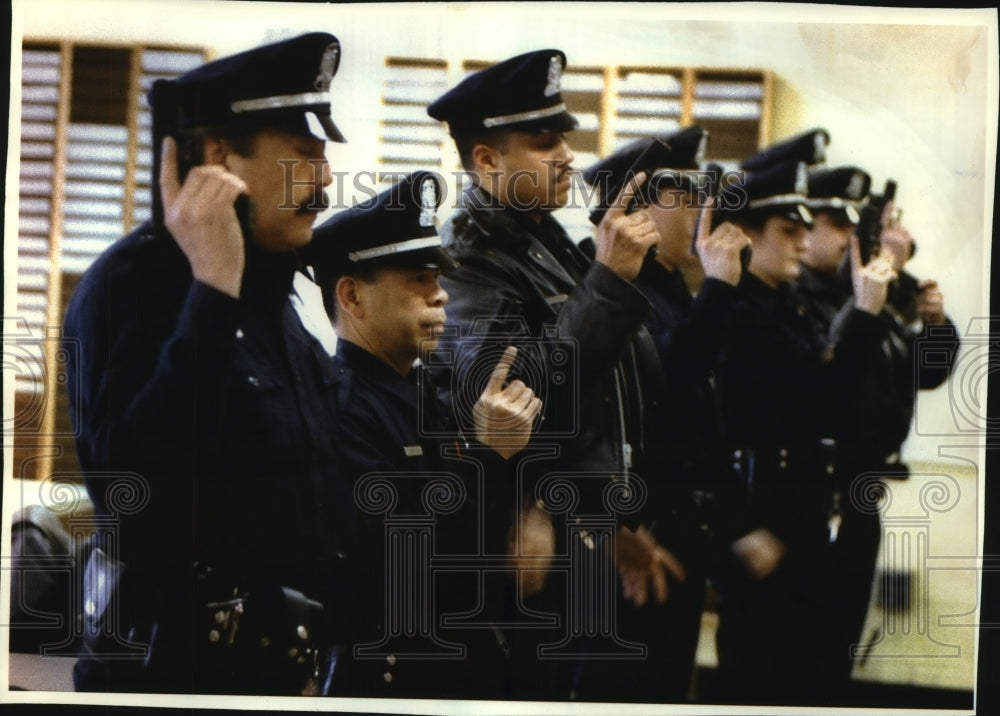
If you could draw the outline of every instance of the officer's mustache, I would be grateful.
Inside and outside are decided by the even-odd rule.
[[[331,206],[331,201],[327,192],[321,188],[316,188],[312,193],[308,201],[301,203],[296,210],[296,214],[302,214],[314,212],[320,212],[325,210]]]

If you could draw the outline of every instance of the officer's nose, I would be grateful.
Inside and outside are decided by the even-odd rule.
[[[560,161],[565,164],[570,164],[575,160],[575,156],[565,136],[562,136],[560,143]]]
[[[448,302],[449,298],[447,293],[440,283],[436,281],[436,289],[432,295],[431,299],[432,305],[437,306],[435,307],[443,306]]]
[[[333,182],[332,170],[328,160],[324,157],[321,163],[321,175],[322,187],[329,187]]]

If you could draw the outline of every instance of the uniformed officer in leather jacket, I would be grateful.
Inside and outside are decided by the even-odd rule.
[[[586,514],[616,514],[606,501],[608,483],[651,479],[644,469],[646,443],[659,437],[646,432],[647,402],[654,399],[644,378],[658,369],[654,346],[642,325],[651,305],[634,284],[647,251],[660,238],[646,211],[626,214],[625,208],[644,176],[626,187],[596,229],[596,255],[593,261],[580,251],[551,213],[569,201],[573,178],[573,156],[568,135],[579,123],[566,109],[559,89],[566,56],[556,48],[522,54],[469,76],[430,105],[427,114],[446,123],[473,185],[462,196],[459,208],[440,228],[445,245],[461,266],[442,278],[450,297],[449,316],[462,327],[466,350],[453,367],[453,385],[476,391],[477,351],[497,338],[491,329],[527,334],[533,345],[521,347],[522,360],[513,369],[544,401],[543,420],[529,447],[553,445],[558,457],[537,460],[518,479],[537,480],[555,471],[569,476],[579,500],[556,527],[563,553],[568,540],[584,540],[588,549],[608,550],[610,545],[586,543],[586,536],[571,532],[573,521]],[[681,578],[683,569],[635,514],[617,516],[627,521],[618,528],[615,557],[631,599],[667,599],[668,575]],[[511,695],[555,698],[586,697],[586,684],[574,680],[573,656],[540,660],[536,646],[561,640],[568,626],[559,624],[557,629],[524,631],[522,672]],[[535,600],[535,608],[564,614],[575,596],[564,581],[552,580]]]
[[[81,389],[70,401],[80,461],[95,508],[99,538],[84,579],[85,645],[74,675],[77,690],[185,693],[319,693],[330,634],[324,630],[323,609],[333,589],[337,547],[332,539],[329,491],[338,455],[328,358],[302,326],[288,299],[301,248],[310,244],[313,222],[326,204],[323,189],[333,181],[325,156],[325,142],[345,140],[332,121],[329,89],[340,60],[341,45],[332,34],[316,32],[224,57],[156,86],[151,96],[158,167],[153,188],[158,214],[104,252],[82,278],[65,315],[65,338],[78,344],[79,361],[69,365],[70,381]]]

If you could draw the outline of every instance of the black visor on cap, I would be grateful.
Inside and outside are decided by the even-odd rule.
[[[346,142],[345,138],[336,126],[328,113],[307,110],[306,112],[296,111],[286,111],[258,112],[237,118],[236,122],[242,126],[254,128],[269,128],[284,131],[295,135],[317,139],[323,141]]]
[[[851,225],[857,225],[860,219],[860,215],[858,211],[855,207],[850,205],[844,206],[828,206],[811,203],[810,212],[814,215],[822,213],[828,214],[832,219],[835,224],[844,226]]]
[[[316,118],[324,131],[326,139],[336,142],[345,143],[346,139],[339,129],[334,123],[330,114],[319,112],[310,112],[307,117],[307,125],[309,116]],[[310,133],[316,136],[314,131]],[[318,137],[316,138],[323,139],[324,137]]]
[[[433,246],[426,248],[388,255],[384,257],[373,259],[367,262],[371,265],[392,268],[412,268],[417,269],[421,268],[447,270],[454,269],[459,265],[442,246]]]
[[[785,216],[791,220],[803,223],[808,227],[812,227],[814,223],[813,215],[804,204],[796,204],[788,210]]]

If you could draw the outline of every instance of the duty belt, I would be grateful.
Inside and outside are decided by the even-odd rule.
[[[814,487],[826,505],[827,525],[830,543],[837,541],[842,520],[840,488],[836,480],[836,441],[831,438],[824,438],[812,443],[801,443],[785,446],[774,445],[734,448],[732,454],[732,468],[744,483],[746,504],[752,508],[759,491],[768,487],[806,483]]]

